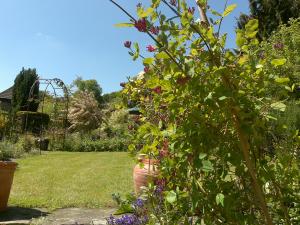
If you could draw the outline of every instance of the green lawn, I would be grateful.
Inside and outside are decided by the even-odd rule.
[[[14,177],[14,181],[9,204],[22,207],[41,207],[50,209],[72,207],[86,207],[90,208],[103,207],[111,207],[115,205],[111,197],[111,193],[116,193],[125,194],[133,191],[132,171],[133,167],[133,162],[127,153],[116,153],[112,152],[96,153],[81,153],[59,152],[52,152],[48,153],[44,153],[40,156],[34,156],[18,160],[19,166]]]

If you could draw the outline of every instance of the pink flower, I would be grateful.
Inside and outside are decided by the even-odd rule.
[[[139,20],[135,22],[134,26],[139,30],[137,31],[143,32],[147,32],[147,22],[145,18],[141,19],[139,19]]]
[[[126,41],[125,40],[124,45],[126,48],[130,48],[131,46],[131,41]]]
[[[146,47],[149,52],[154,52],[156,49],[154,46],[150,45],[149,45]]]
[[[195,11],[195,7],[191,7],[193,8],[189,7],[188,10],[189,13],[194,14]]]
[[[150,32],[155,35],[158,35],[159,33],[159,27],[157,26],[153,26],[150,28]]]

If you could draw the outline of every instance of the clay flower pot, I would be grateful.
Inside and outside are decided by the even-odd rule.
[[[17,163],[8,161],[0,161],[0,211],[2,211],[6,209],[7,208],[7,204],[11,188],[13,180],[14,173],[17,166]]]
[[[158,173],[157,167],[158,161],[153,159],[150,159],[142,157],[139,160],[140,163],[138,164],[135,166],[133,171],[134,185],[135,193],[138,194],[141,192],[141,187],[145,186],[147,187],[150,181],[151,182],[152,181],[157,177]],[[141,168],[140,164],[141,163],[144,165]]]

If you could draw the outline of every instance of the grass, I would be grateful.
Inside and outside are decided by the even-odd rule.
[[[51,209],[73,207],[94,208],[103,207],[114,207],[115,205],[111,197],[111,193],[116,193],[125,194],[133,191],[132,171],[133,163],[127,153],[111,152],[94,153],[62,152],[49,152],[42,155],[34,156],[18,160],[19,165],[15,175],[9,203],[11,205],[22,207],[35,207]]]

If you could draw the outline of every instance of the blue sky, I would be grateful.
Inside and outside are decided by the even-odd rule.
[[[22,68],[36,68],[39,75],[44,78],[60,78],[69,84],[79,75],[86,79],[96,79],[102,87],[104,93],[120,90],[119,82],[126,81],[127,76],[133,76],[143,69],[141,61],[133,62],[123,46],[124,40],[138,41],[143,49],[149,44],[153,44],[151,40],[142,33],[137,32],[134,28],[115,28],[114,24],[128,21],[127,17],[118,9],[107,0],[0,0],[0,92],[12,85],[15,77]],[[222,31],[228,33],[228,47],[235,47],[234,34],[235,18],[242,12],[248,12],[248,0],[229,0],[229,4],[237,3],[238,7],[224,22]],[[135,7],[138,1],[134,0],[115,0],[135,15]],[[220,11],[224,6],[224,0],[209,0],[211,7]],[[140,2],[146,4],[149,0],[141,0]]]

